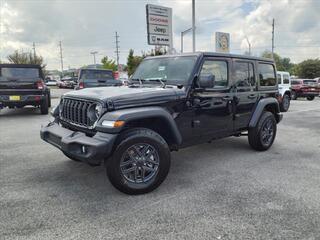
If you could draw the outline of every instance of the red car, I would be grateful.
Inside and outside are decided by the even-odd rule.
[[[320,87],[317,82],[317,80],[311,79],[295,79],[291,81],[291,99],[294,100],[295,100],[300,97],[304,97],[308,99],[306,100],[312,101],[317,96],[319,96],[320,92]]]

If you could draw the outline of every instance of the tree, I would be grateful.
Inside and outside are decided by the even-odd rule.
[[[45,69],[46,65],[44,62],[43,57],[38,55],[34,55],[33,53],[29,52],[24,52],[23,50],[19,51],[17,50],[13,53],[7,56],[7,60],[8,59],[10,63],[19,64],[37,64],[41,66],[43,70]]]
[[[320,59],[316,58],[318,59],[309,59],[302,62],[297,65],[297,67],[296,72],[299,77],[304,78],[312,78],[320,77]]]
[[[103,66],[102,68],[105,69],[110,69],[114,71],[118,70],[117,69],[117,66],[114,60],[110,59],[110,61],[107,56],[106,56],[102,58],[101,62]]]
[[[127,66],[128,76],[132,75],[138,66],[140,64],[144,57],[138,56],[134,56],[134,52],[133,49],[130,49],[129,54],[127,60]]]
[[[274,60],[276,64],[277,70],[282,71],[286,71],[291,73],[292,74],[293,69],[294,65],[291,61],[290,58],[282,58],[279,54],[275,53],[273,55]],[[268,58],[272,59],[272,52],[268,51],[264,51],[262,54],[262,57]]]

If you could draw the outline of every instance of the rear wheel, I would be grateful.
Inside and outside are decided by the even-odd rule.
[[[315,99],[315,96],[308,96],[307,99],[309,101],[311,101]]]
[[[280,105],[281,111],[283,112],[287,112],[290,106],[290,98],[288,94],[285,94],[283,97],[282,101]]]
[[[42,100],[40,107],[41,114],[46,115],[44,114],[48,114],[48,106],[49,102],[48,95],[47,96],[46,94],[45,99]]]
[[[49,91],[48,96],[48,106],[50,109],[51,105],[51,93]]]
[[[297,93],[294,91],[292,91],[291,95],[291,99],[294,100],[298,99],[297,98]]]
[[[149,129],[140,128],[136,128],[121,134],[116,148],[111,158],[106,161],[106,168],[108,177],[113,186],[124,193],[134,195],[147,193],[152,191],[160,185],[165,179],[169,171],[170,165],[170,150],[165,140],[157,133]]]
[[[258,123],[257,124],[254,128],[249,129],[248,134],[248,138],[250,146],[254,149],[260,151],[264,151],[270,148],[275,138],[277,129],[276,121],[274,115],[270,112],[264,112],[261,116]]]

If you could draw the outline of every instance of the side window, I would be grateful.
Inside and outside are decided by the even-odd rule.
[[[281,74],[277,74],[278,85],[279,84],[281,84]]]
[[[235,62],[234,67],[234,71],[236,82],[236,86],[239,87],[254,87],[255,85],[255,81],[253,65],[252,63],[244,62]]]
[[[260,63],[259,64],[259,76],[260,86],[275,86],[277,83],[276,79],[274,66],[272,64]]]
[[[283,83],[285,84],[289,84],[289,76],[290,75],[286,74],[282,76],[284,77]]]
[[[212,75],[214,78],[214,88],[222,88],[227,87],[228,83],[228,65],[226,61],[212,60],[205,60],[200,73],[200,78],[206,76]]]

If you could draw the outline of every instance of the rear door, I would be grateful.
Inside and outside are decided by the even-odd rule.
[[[238,59],[234,59],[233,62],[233,72],[232,70],[233,78],[235,95],[234,100],[235,111],[234,120],[234,130],[243,129],[247,127],[249,122],[256,102],[259,96],[257,90],[256,81],[255,66],[254,61]]]

